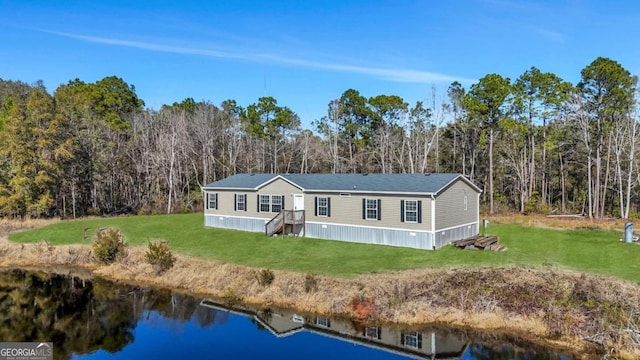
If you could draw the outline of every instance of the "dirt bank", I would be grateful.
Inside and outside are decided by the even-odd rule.
[[[52,246],[45,243],[31,244],[10,243],[5,238],[0,240],[0,267],[45,268],[67,273],[76,269],[118,281],[177,289],[195,294],[239,301],[262,306],[290,307],[302,311],[326,314],[341,314],[372,321],[411,324],[439,323],[457,327],[482,329],[519,336],[543,345],[568,349],[587,358],[597,353],[612,354],[621,359],[640,359],[640,285],[619,280],[550,269],[535,269],[507,268],[417,270],[367,275],[346,279],[273,270],[273,283],[261,286],[259,269],[178,256],[174,267],[159,277],[143,259],[145,248],[129,248],[125,258],[113,265],[97,265],[92,261],[91,248],[86,245]]]

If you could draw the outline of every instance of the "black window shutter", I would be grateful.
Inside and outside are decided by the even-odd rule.
[[[377,212],[378,218],[376,219],[381,220],[381,199],[378,199],[377,202]]]
[[[417,219],[418,223],[422,223],[422,201],[420,200],[418,200],[417,209]]]
[[[317,216],[318,214],[318,197],[315,197],[314,200],[314,216]]]
[[[366,219],[366,199],[362,199],[362,218],[365,219]]]
[[[248,196],[245,194],[241,195],[244,196],[244,202],[245,202],[244,206],[244,210],[246,213],[248,206]]]
[[[215,208],[217,211],[218,207],[218,193],[215,193]]]
[[[400,205],[400,216],[401,222],[405,222],[405,217],[404,213],[405,207],[405,201],[403,200],[401,200]]]
[[[238,195],[236,194],[234,194],[234,211],[237,211],[237,201]]]
[[[281,210],[284,210],[285,208],[285,196],[283,196],[285,195],[281,196]]]
[[[418,349],[422,349],[422,333],[418,333]]]
[[[405,333],[401,333],[401,345],[404,346],[405,344],[405,335],[406,337]]]
[[[327,197],[327,217],[331,217],[331,200],[330,202],[331,198],[329,197]]]
[[[260,202],[260,196],[258,193],[257,198],[257,212],[260,212],[260,207],[261,209]]]

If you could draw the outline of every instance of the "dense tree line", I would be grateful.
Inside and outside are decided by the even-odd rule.
[[[0,80],[0,215],[6,217],[77,216],[135,212],[139,213],[189,211],[199,209],[202,199],[200,186],[232,174],[266,172],[278,173],[365,172],[400,173],[460,172],[485,189],[482,198],[485,210],[555,213],[579,212],[592,217],[616,216],[627,218],[637,213],[638,193],[636,185],[640,180],[638,156],[637,78],[615,61],[599,57],[581,71],[581,79],[576,85],[533,67],[514,80],[489,73],[467,89],[455,81],[444,96],[409,104],[396,95],[364,96],[352,88],[328,102],[326,115],[303,128],[297,114],[271,97],[262,97],[244,108],[231,99],[217,104],[189,99],[154,110],[145,108],[134,87],[117,77],[108,77],[91,84],[76,79],[48,94],[42,83],[26,84],[22,82]]]

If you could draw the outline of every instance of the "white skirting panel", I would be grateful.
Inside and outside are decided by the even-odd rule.
[[[437,249],[453,241],[478,235],[478,224],[474,223],[436,231],[435,233],[396,229],[344,225],[338,224],[306,223],[305,236],[316,238],[361,243],[404,247],[429,250]],[[205,215],[205,226],[256,232],[264,232],[267,219]],[[302,234],[301,228],[296,228],[294,232]]]
[[[437,249],[445,245],[454,241],[464,239],[478,235],[478,223],[471,223],[473,224],[468,224],[443,230],[439,230],[435,232],[435,245]]]
[[[384,228],[366,227],[362,227],[333,224],[306,223],[306,236],[317,238],[371,244],[386,245],[421,249],[432,250],[433,248],[432,234],[428,232],[419,232],[407,230],[400,230]]]
[[[205,226],[210,227],[214,227],[231,229],[255,232],[265,232],[265,225],[268,219],[251,218],[245,218],[224,216],[220,216],[207,215],[205,218]]]

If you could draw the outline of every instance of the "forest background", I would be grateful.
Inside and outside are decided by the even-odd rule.
[[[90,215],[170,213],[199,211],[202,206],[201,186],[236,173],[413,173],[454,172],[463,174],[483,189],[482,206],[487,213],[509,212],[557,214],[580,213],[593,218],[615,217],[632,218],[638,216],[640,172],[639,156],[640,118],[638,114],[637,78],[615,60],[599,57],[581,71],[580,82],[572,84],[555,75],[532,67],[515,80],[494,73],[484,76],[467,89],[455,81],[445,93],[410,105],[397,95],[362,96],[358,90],[348,89],[338,98],[329,100],[325,117],[303,122],[294,111],[268,95],[245,107],[230,99],[217,104],[190,98],[150,110],[137,95],[134,87],[115,75],[89,84],[76,78],[49,93],[42,82],[30,83],[0,79],[0,216],[10,218],[41,217],[73,218]]]

